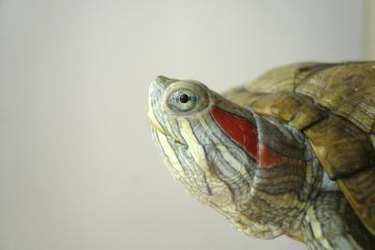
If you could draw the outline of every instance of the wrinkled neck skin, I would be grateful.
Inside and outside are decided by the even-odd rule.
[[[174,178],[181,182],[193,196],[212,207],[227,217],[241,231],[254,237],[268,239],[284,234],[292,235],[299,230],[301,219],[308,200],[316,194],[312,191],[320,184],[322,173],[309,146],[302,134],[284,124],[256,114],[225,99],[214,92],[209,91],[210,103],[206,109],[198,113],[180,117],[167,115],[165,111],[157,109],[159,103],[151,100],[149,104],[149,115],[152,125],[152,131],[154,139],[157,143],[167,165]]]
[[[309,200],[313,199],[317,194],[323,174],[320,165],[304,135],[300,132],[292,128],[287,125],[271,119],[254,113],[254,116],[258,137],[256,164],[251,166],[254,174],[251,179],[251,183],[249,195],[239,196],[237,200],[248,200],[243,207],[236,206],[237,210],[233,214],[231,218],[234,224],[243,232],[251,236],[264,239],[271,239],[284,234],[301,239],[300,229],[305,210]]]

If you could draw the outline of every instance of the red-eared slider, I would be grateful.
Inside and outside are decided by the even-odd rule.
[[[285,234],[306,244],[309,249],[375,249],[375,62],[357,62],[337,64],[303,63],[280,67],[266,73],[254,82],[237,87],[220,95],[199,82],[191,80],[177,80],[160,76],[154,80],[150,88],[148,114],[151,123],[153,137],[157,144],[172,175],[179,181],[197,198],[223,214],[242,232],[255,237],[269,239]]]

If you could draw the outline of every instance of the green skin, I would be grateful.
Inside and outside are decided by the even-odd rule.
[[[271,239],[284,234],[304,242],[309,249],[374,249],[375,241],[355,215],[335,183],[329,179],[323,171],[308,142],[303,134],[280,121],[261,116],[228,100],[196,81],[181,81],[160,76],[154,80],[150,88],[148,114],[151,123],[153,137],[173,177],[182,183],[190,193],[204,203],[209,205],[229,219],[239,230],[248,235],[259,238]],[[238,139],[238,132],[229,130],[244,129],[242,124],[257,137],[250,144],[248,135]],[[236,122],[242,126],[239,127],[229,127]]]

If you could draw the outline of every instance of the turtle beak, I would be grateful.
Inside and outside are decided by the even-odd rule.
[[[149,89],[156,88],[160,88],[164,90],[172,83],[177,81],[178,80],[174,79],[159,75],[161,76],[156,77],[151,84],[151,88]]]
[[[176,81],[176,80],[168,78],[164,76],[159,76],[153,80],[149,89],[149,102],[155,103],[158,101],[160,101],[165,90],[172,82]]]
[[[161,103],[165,89],[172,83],[178,80],[168,78],[164,76],[158,76],[157,78],[152,81],[149,91],[148,102],[148,107],[147,114],[148,112],[148,117],[153,127],[160,132],[164,134],[166,134],[165,130],[156,117],[157,115],[155,114],[160,114],[162,113],[161,108]]]

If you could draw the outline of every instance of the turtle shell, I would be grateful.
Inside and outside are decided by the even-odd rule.
[[[375,235],[375,95],[375,62],[357,62],[337,64],[309,63],[294,64],[277,68],[266,73],[255,81],[224,93],[225,97],[242,106],[248,107],[257,113],[279,119],[302,131],[309,140],[312,147],[323,168],[331,179],[336,181],[339,187],[358,216],[371,233]]]

